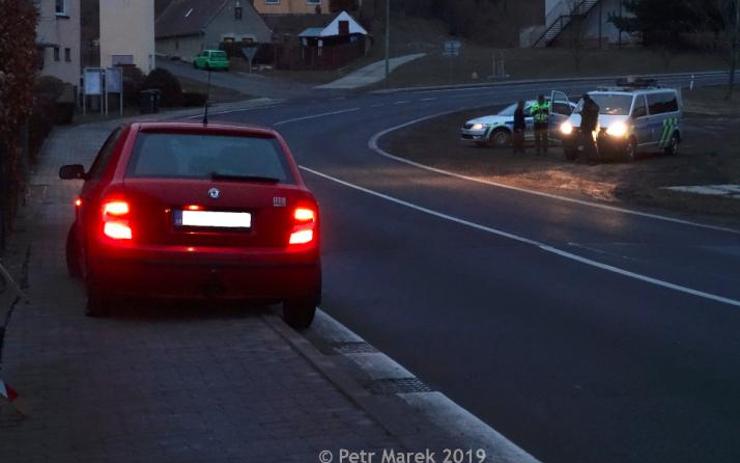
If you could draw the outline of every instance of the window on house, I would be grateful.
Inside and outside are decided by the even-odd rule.
[[[321,4],[321,0],[306,0],[306,3],[310,5],[319,5]]]
[[[69,48],[65,48],[64,51],[65,62],[70,62],[72,61],[71,56],[71,49]]]
[[[242,18],[242,8],[241,6],[237,6],[234,10],[234,16],[236,20],[241,20]]]
[[[54,61],[60,61],[60,51],[59,47],[53,47],[53,55]]]
[[[37,46],[37,56],[38,64],[37,62],[38,70],[43,70],[45,63],[45,58],[46,48],[42,46]]]
[[[55,11],[56,15],[60,15],[62,16],[67,15],[66,0],[55,0]]]
[[[350,32],[349,21],[344,20],[340,20],[338,24],[338,32],[340,36],[350,35],[349,34]]]
[[[270,4],[275,5],[280,3],[280,0],[264,0],[264,3],[269,5]]]

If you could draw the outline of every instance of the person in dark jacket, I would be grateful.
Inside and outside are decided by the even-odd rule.
[[[581,136],[583,137],[584,153],[587,158],[598,158],[598,147],[596,142],[599,112],[601,107],[591,98],[589,94],[583,94],[583,107],[581,111]]]
[[[514,154],[525,154],[524,144],[524,140],[526,128],[526,122],[524,109],[524,101],[520,100],[514,113],[512,142]]]

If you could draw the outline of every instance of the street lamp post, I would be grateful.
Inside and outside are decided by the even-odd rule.
[[[390,62],[389,64],[390,54],[390,0],[386,0],[386,14],[385,37],[385,82],[388,86],[388,80],[390,72]]]

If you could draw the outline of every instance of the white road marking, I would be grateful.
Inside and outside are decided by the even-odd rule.
[[[303,170],[317,176],[344,186],[426,214],[472,228],[536,247],[545,252],[557,255],[569,260],[634,279],[650,284],[668,289],[736,307],[740,307],[740,301],[725,297],[701,291],[637,273],[589,259],[554,247],[545,243],[524,237],[495,228],[483,225],[430,209],[354,184],[304,166],[298,166]]]
[[[452,435],[457,435],[472,448],[485,450],[487,454],[487,461],[527,463],[540,463],[535,458],[493,428],[440,392],[399,393],[395,395],[424,415],[432,422]],[[416,376],[391,358],[381,352],[370,354],[342,354],[353,362],[371,379],[414,378]],[[314,322],[309,330],[326,342],[340,342],[367,343],[364,339],[336,320],[319,307]]]
[[[407,104],[411,102],[408,100],[400,100],[402,101],[397,101],[392,104],[396,105]]]
[[[385,104],[381,103],[379,104],[374,104],[369,107],[373,108],[377,108],[385,106]]]
[[[423,98],[419,101],[425,102],[434,101],[438,99],[439,98],[433,97],[429,97],[427,98]]]
[[[378,139],[392,132],[426,120],[454,113],[460,111],[456,109],[435,114],[416,119],[384,130],[374,135],[368,142],[369,149],[386,158],[432,172],[472,182],[520,192],[556,200],[607,210],[658,220],[690,226],[735,234],[740,234],[740,230],[681,219],[673,217],[639,211],[578,199],[558,195],[500,183],[476,177],[465,175],[415,162],[389,153],[378,146]]]
[[[359,111],[362,108],[356,107],[343,110],[317,114],[301,117],[289,119],[277,122],[272,125],[275,127],[295,122],[325,117],[329,116],[342,114],[346,113]]]

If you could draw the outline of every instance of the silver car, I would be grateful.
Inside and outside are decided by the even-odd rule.
[[[480,146],[504,147],[510,145],[513,131],[514,113],[518,104],[515,103],[504,108],[496,114],[479,117],[466,122],[460,130],[461,139],[466,142],[472,142]],[[556,141],[561,137],[558,129],[570,116],[576,105],[570,101],[566,94],[562,92],[553,91],[550,98],[545,98],[551,102],[550,129],[550,138]],[[537,100],[526,100],[524,109],[526,125],[525,136],[525,141],[534,141],[533,120],[531,109]]]

